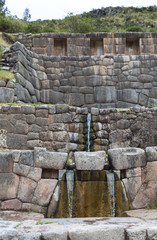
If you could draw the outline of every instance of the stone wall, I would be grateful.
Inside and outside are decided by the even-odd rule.
[[[28,35],[20,34],[16,34],[20,42],[26,46],[30,50],[38,54],[41,54],[49,56],[80,56],[105,55],[103,54],[112,55],[128,55],[157,54],[157,45],[156,47],[157,39],[157,33],[93,33],[85,34],[51,33],[44,33],[42,34],[26,34]]]
[[[110,107],[128,107],[138,105],[149,107],[153,107],[157,105],[157,55],[127,56],[100,56],[66,57],[40,56],[28,50],[20,43],[15,43],[9,52],[6,52],[4,56],[5,60],[9,62],[12,67],[12,71],[15,72],[16,83],[15,94],[16,95],[15,100],[18,101],[30,103],[50,103],[54,104],[59,103],[66,103],[70,105],[82,107],[86,106],[90,108],[94,106],[103,108]]]
[[[87,138],[88,140],[87,131],[87,120],[88,108],[80,108],[74,107],[64,104],[59,104],[55,105],[39,105],[35,106],[29,105],[0,105],[0,127],[1,131],[0,136],[1,141],[0,146],[2,148],[17,149],[32,149],[35,147],[45,147],[49,150],[54,151],[70,152],[81,151],[87,151]],[[157,145],[157,108],[148,109],[143,107],[139,108],[136,107],[128,109],[103,109],[93,108],[91,109],[92,119],[90,133],[91,151],[106,150],[110,148],[121,147],[137,147],[144,148],[148,146],[153,146]]]
[[[70,156],[66,153],[58,152],[59,153],[46,151],[46,148],[35,148],[34,151],[28,150],[1,151],[0,154],[0,209],[5,210],[17,210],[34,211],[43,213],[49,217],[54,217],[61,197],[60,193],[63,188],[61,184],[64,181],[62,177],[66,170],[65,169],[67,161]],[[131,208],[135,209],[142,208],[149,206],[153,206],[156,200],[157,182],[157,173],[156,169],[157,155],[157,147],[147,147],[145,151],[138,148],[121,148],[111,149],[108,151],[109,165],[109,169],[116,170],[123,186],[123,208],[126,203],[126,192],[129,198]],[[95,171],[95,181],[105,181],[107,172],[103,171],[105,166],[108,165],[105,152],[101,151],[102,152],[77,152],[74,157],[75,167],[78,171],[79,181],[94,181],[94,173]],[[87,177],[87,170],[93,171],[93,178],[91,179]],[[116,204],[119,204],[120,199],[118,199],[116,190],[115,192]],[[97,178],[102,170],[101,180]],[[120,180],[117,179],[114,184],[116,185]],[[120,194],[120,185],[119,190],[118,194]]]
[[[33,211],[38,212],[45,213],[51,197],[57,185],[59,176],[58,173],[59,169],[63,169],[67,160],[67,153],[51,153],[46,151],[46,149],[42,149],[40,150],[36,149],[35,151],[28,151],[30,150],[22,151],[16,150],[9,152],[0,152],[0,193],[1,191],[0,200],[0,208],[4,210],[12,209],[13,210]],[[41,155],[47,158],[41,161]]]

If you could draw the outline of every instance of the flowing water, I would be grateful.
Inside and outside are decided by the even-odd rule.
[[[66,218],[73,217],[73,218],[80,217],[108,217],[121,216],[123,212],[129,209],[129,205],[128,200],[125,196],[122,186],[117,174],[113,172],[105,171],[88,171],[68,170],[64,175],[61,181],[61,190],[60,199],[57,210],[55,215],[50,217],[62,218]]]
[[[116,214],[114,213],[116,213],[115,208],[115,177],[113,172],[109,171],[107,171],[107,179],[108,187],[110,195],[110,202],[111,216],[114,217],[115,217]]]
[[[90,152],[91,150],[91,146],[90,137],[91,123],[91,113],[88,113],[87,118],[87,129],[88,127],[87,132],[87,148],[88,146],[87,151]]]
[[[66,171],[66,181],[67,185],[68,201],[69,217],[72,218],[73,204],[73,196],[74,180],[74,172],[73,170],[70,170]]]

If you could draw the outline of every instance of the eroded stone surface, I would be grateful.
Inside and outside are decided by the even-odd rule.
[[[157,161],[157,147],[155,146],[153,147],[147,147],[146,150],[147,161],[153,162],[151,161]]]
[[[37,187],[34,193],[33,201],[34,203],[42,206],[46,206],[49,202],[50,198],[52,195],[54,190],[57,183],[57,180],[55,179],[51,180],[53,179],[41,179],[38,183]]]
[[[146,165],[146,161],[145,154],[144,150],[143,150],[139,148],[116,148],[114,149],[110,149],[108,152],[109,157],[109,161],[111,165],[114,169],[120,170],[134,168],[138,167],[142,167]]]
[[[106,162],[106,153],[103,151],[100,151],[96,152],[75,152],[74,155],[76,165],[76,169],[79,170],[103,170]]]
[[[46,151],[46,148],[35,148],[34,156],[35,160],[35,166],[37,167],[48,168],[57,169],[59,170],[63,169],[67,160],[68,154],[66,153],[56,152],[52,152]]]
[[[16,211],[21,210],[22,205],[21,201],[20,201],[17,199],[11,199],[13,200],[9,200],[2,202],[1,207],[2,210],[18,210]]]
[[[19,181],[19,177],[16,175],[12,173],[0,173],[0,200],[3,200],[16,198],[17,193],[18,189]]]
[[[29,202],[28,203],[32,201],[33,194],[37,184],[36,182],[28,178],[24,177],[20,177],[20,180],[18,192],[18,197],[21,201],[25,202]]]

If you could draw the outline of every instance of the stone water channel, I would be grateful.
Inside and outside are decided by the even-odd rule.
[[[98,217],[111,216],[113,217],[122,215],[124,211],[129,209],[129,202],[123,185],[119,178],[117,173],[111,170],[104,170],[100,171],[88,170],[83,171],[75,170],[66,170],[61,179],[60,184],[60,192],[59,203],[55,211],[52,215],[48,209],[48,217],[62,218],[66,218],[93,217]],[[92,118],[91,117],[91,113],[88,113],[87,116],[87,152],[91,152],[91,136],[90,138],[92,132],[91,127]]]

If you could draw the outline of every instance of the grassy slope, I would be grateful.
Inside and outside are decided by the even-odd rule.
[[[13,79],[14,79],[14,74],[8,71],[2,70],[0,68],[0,80],[7,81]],[[2,34],[0,31],[0,61],[2,56],[3,51],[3,47],[9,47],[10,45],[9,43],[2,38]]]

